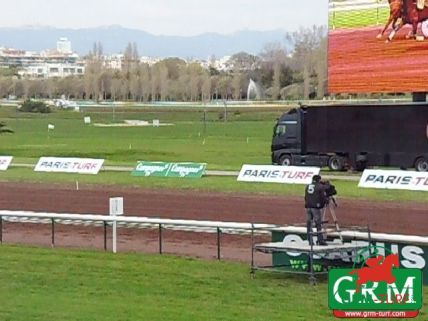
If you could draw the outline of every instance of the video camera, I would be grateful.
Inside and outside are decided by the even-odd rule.
[[[326,196],[329,198],[334,197],[332,196],[337,195],[337,192],[335,186],[328,181],[321,181],[321,184],[324,185],[325,189]]]

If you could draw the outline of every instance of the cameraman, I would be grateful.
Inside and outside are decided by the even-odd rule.
[[[312,183],[306,186],[305,191],[305,205],[307,216],[307,236],[309,244],[313,245],[312,230],[312,225],[314,221],[317,231],[317,245],[327,245],[324,239],[322,231],[322,210],[327,202],[326,190],[326,186],[322,184],[320,175],[315,175],[312,179]]]

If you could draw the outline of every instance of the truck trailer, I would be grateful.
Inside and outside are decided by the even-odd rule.
[[[402,169],[412,168],[424,172],[428,171],[428,104],[396,104],[394,105],[337,105],[302,107],[291,110],[280,117],[275,125],[271,148],[273,164],[284,165],[328,167],[332,170],[339,171],[350,168],[360,171],[372,166],[385,166],[398,167]]]

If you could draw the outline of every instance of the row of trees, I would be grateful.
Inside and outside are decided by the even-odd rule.
[[[74,99],[153,101],[205,101],[213,99],[231,99],[238,100],[247,98],[247,89],[250,78],[254,80],[263,88],[264,98],[274,100],[283,99],[322,98],[326,92],[327,67],[326,56],[326,28],[315,26],[309,29],[303,29],[285,36],[286,46],[279,43],[265,45],[265,49],[257,56],[242,52],[232,56],[229,62],[232,67],[227,71],[220,71],[211,66],[207,68],[196,62],[187,62],[178,58],[167,58],[153,65],[142,63],[138,60],[139,55],[135,44],[129,44],[124,53],[122,70],[107,69],[104,65],[102,57],[103,52],[101,44],[96,44],[91,52],[86,58],[86,70],[83,76],[75,76],[59,79],[22,79],[6,74],[0,77],[0,96],[5,97],[9,95],[25,98],[56,98],[62,95]]]

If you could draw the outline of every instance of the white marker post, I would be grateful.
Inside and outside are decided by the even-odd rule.
[[[113,227],[113,234],[112,247],[113,253],[117,253],[117,225],[116,216],[125,214],[124,213],[123,206],[123,197],[113,197],[115,198],[110,198],[110,203],[109,201],[110,209],[110,216],[114,216]]]

